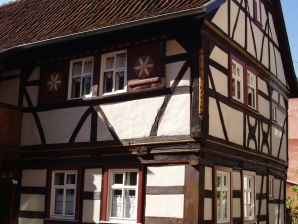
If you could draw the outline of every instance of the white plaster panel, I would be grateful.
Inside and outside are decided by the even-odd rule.
[[[164,114],[159,125],[157,136],[172,135],[189,135],[190,133],[190,95],[191,94],[188,93],[184,94],[178,94],[176,95],[174,94],[168,104]]]
[[[265,37],[264,41],[263,50],[262,64],[266,67],[269,68],[269,60],[268,45],[268,38]]]
[[[267,19],[267,15],[266,10],[264,4],[260,2],[261,4],[261,8],[262,22],[262,26],[265,27]]]
[[[233,186],[233,190],[241,190],[241,177],[240,172],[236,171],[233,171],[232,174],[232,180],[233,180],[232,182]]]
[[[153,124],[158,111],[165,97],[154,97],[145,99],[135,100],[112,104],[102,105],[102,108],[109,121],[114,128],[120,139],[125,139],[146,137],[150,135],[150,131]],[[174,121],[176,122],[176,118]],[[127,128],[132,127],[134,128]]]
[[[225,3],[221,5],[214,17],[213,16],[212,22],[217,25],[220,29],[226,33],[228,33],[228,7],[227,0]]]
[[[258,89],[260,90],[267,95],[269,95],[268,92],[268,90],[267,85],[265,81],[259,77],[258,78]]]
[[[166,86],[168,87],[172,86],[173,83],[182,67],[185,62],[186,61],[178,61],[180,62],[175,62],[167,64],[166,64],[165,68],[166,80]],[[178,86],[190,86],[190,68],[188,68],[183,77],[178,84]]]
[[[83,214],[82,221],[85,223],[99,223],[100,221],[100,207],[101,201],[99,200],[83,200]]]
[[[176,194],[178,195],[146,195],[146,199],[145,216],[158,217],[168,217],[179,218],[183,218],[184,204],[184,195]]]
[[[212,199],[210,198],[204,198],[204,220],[212,220]]]
[[[109,130],[107,126],[100,117],[101,116],[98,116],[97,131],[97,141],[105,141],[114,140],[114,139]]]
[[[276,127],[272,126],[272,152],[273,156],[275,156],[276,157],[278,153],[279,146],[282,134],[282,132],[278,129]]]
[[[90,142],[91,126],[91,115],[89,115],[87,119],[86,119],[79,132],[75,140],[75,142]]]
[[[17,223],[22,224],[44,224],[44,220],[43,219],[39,219],[25,218],[19,218],[19,222]]]
[[[245,35],[243,35],[245,32],[245,25],[244,27],[245,21],[245,15],[243,11],[241,9],[239,15],[239,16],[235,31],[234,36],[234,40],[239,43],[242,47],[244,47],[245,41]]]
[[[277,74],[278,78],[283,84],[287,85],[286,77],[285,76],[283,64],[281,56],[278,50],[278,49],[275,48],[276,56],[277,70]]]
[[[253,1],[247,1],[248,3],[248,11],[251,17],[253,17]]]
[[[32,102],[33,106],[37,106],[38,101],[39,87],[35,86],[27,86],[26,89],[30,98],[31,102]],[[24,96],[23,101],[23,105],[24,107],[28,107],[28,104],[26,99]]]
[[[279,199],[280,186],[281,180],[277,179],[274,179],[274,197],[275,199]]]
[[[281,159],[285,161],[287,161],[287,141],[286,136],[284,133],[281,147],[280,158]]]
[[[223,133],[222,126],[220,120],[219,114],[215,99],[210,97],[209,98],[209,134],[216,137],[224,139],[225,138]]]
[[[266,215],[267,213],[267,203],[266,199],[263,199],[261,203],[262,204],[261,207],[261,215]]]
[[[45,169],[35,169],[31,170],[22,170],[22,179],[21,186],[24,187],[46,187],[47,170]]]
[[[40,78],[40,66],[36,66],[30,76],[28,80],[29,81],[39,80]]]
[[[269,101],[268,101],[260,95],[258,97],[258,109],[260,114],[269,119],[270,119],[270,105]]]
[[[243,130],[243,113],[228,106],[222,103],[220,103],[224,120],[225,125],[229,139],[229,141],[239,144],[243,144],[243,133],[240,131],[238,130]]]
[[[16,105],[18,104],[19,90],[19,85],[20,79],[18,78],[9,80],[1,81],[0,84],[0,103],[3,103],[12,105]]]
[[[101,191],[102,181],[102,169],[100,168],[96,168],[92,169],[85,169],[84,182],[84,191]]]
[[[22,121],[21,134],[21,145],[34,145],[41,144],[40,136],[34,119],[32,114],[30,113],[23,113]]]
[[[21,194],[20,201],[20,210],[27,211],[39,211],[43,212],[45,207],[45,195],[33,194]]]
[[[252,117],[248,117],[247,119],[247,123],[250,123],[253,127],[254,125],[258,126],[258,124],[256,124],[257,120]],[[254,142],[255,141],[249,141],[248,146],[248,147],[252,149],[256,149],[257,146],[256,145]],[[258,132],[256,132],[256,139],[258,139]],[[247,132],[247,137],[249,133],[250,132]],[[248,125],[247,126],[248,128]]]
[[[272,224],[278,224],[278,206],[280,205],[276,204],[269,204],[269,223]]]
[[[286,118],[286,114],[278,109],[276,110],[277,120],[278,124],[282,127],[283,127],[284,122]]]
[[[275,90],[273,90],[272,93],[272,99],[276,101],[277,103],[279,99],[279,93]]]
[[[261,193],[261,186],[262,176],[257,175],[256,178],[256,193]],[[264,183],[263,184],[267,183],[266,182],[265,178],[264,180]],[[263,188],[264,189],[266,189],[265,185]]]
[[[269,13],[269,15],[268,20],[269,18],[269,23],[271,30],[272,34],[272,38],[277,45],[279,45],[277,38],[277,34],[276,32],[274,23],[273,18],[271,13]]]
[[[186,53],[186,50],[175,40],[170,40],[166,42],[166,56],[170,56],[183,53]]]
[[[254,47],[254,44],[252,31],[251,31],[249,22],[247,23],[249,28],[247,30],[247,51],[252,55],[255,57],[256,57],[256,51]]]
[[[214,83],[216,90],[216,91],[225,96],[228,97],[228,79],[227,75],[226,75],[220,71],[215,68],[211,66],[210,67],[210,68],[212,75]]]
[[[47,111],[38,113],[44,132],[45,137],[48,144],[59,143],[64,143],[68,142],[76,126],[83,114],[87,109],[87,107],[74,107],[76,108],[71,108],[55,110]]]
[[[215,61],[224,67],[228,69],[228,54],[224,51],[218,47],[216,46],[215,46],[210,56],[210,60],[211,59]]]
[[[280,213],[279,220],[279,224],[284,224],[285,223],[284,220],[285,222],[284,217],[284,213],[285,209],[283,204],[281,204],[280,207]]]
[[[263,34],[259,27],[254,24],[256,23],[252,23],[252,26],[255,39],[257,52],[257,56],[260,61],[261,52],[261,49],[263,37]]]
[[[212,190],[212,178],[213,180],[212,175],[212,168],[210,167],[205,167],[205,190]]]
[[[273,74],[276,75],[277,71],[276,70],[276,66],[274,54],[274,47],[272,43],[269,43],[270,55],[271,56],[270,59],[270,65],[271,65],[270,69]]]
[[[0,72],[0,76],[1,78],[5,77],[9,77],[13,76],[20,75],[21,71],[21,69],[14,69],[12,70],[8,70]]]
[[[240,198],[233,198],[233,217],[241,217],[241,203]]]
[[[166,166],[148,167],[147,170],[147,186],[184,186],[185,182],[185,167],[184,165],[180,165],[178,166]]]

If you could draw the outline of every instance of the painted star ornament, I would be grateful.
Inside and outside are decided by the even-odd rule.
[[[144,78],[149,77],[154,67],[154,65],[153,61],[150,56],[142,56],[140,57],[139,57],[135,64],[135,65],[134,69],[136,73],[139,78]]]
[[[59,88],[61,84],[62,83],[61,78],[59,73],[52,73],[50,76],[50,78],[48,82],[47,83],[48,87],[48,91],[50,92],[54,92],[58,91]]]

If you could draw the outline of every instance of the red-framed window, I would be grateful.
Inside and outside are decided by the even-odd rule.
[[[117,223],[133,224],[142,222],[142,213],[143,209],[142,205],[143,197],[143,167],[137,166],[133,166],[129,167],[108,167],[104,168],[103,177],[103,194],[101,210],[101,221],[106,221],[110,222]]]
[[[230,57],[230,98],[247,106],[252,109],[257,110],[258,102],[258,96],[257,92],[258,86],[257,84],[258,74],[255,70],[234,56],[232,54]]]

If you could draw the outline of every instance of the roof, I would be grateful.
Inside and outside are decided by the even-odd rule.
[[[195,9],[201,9],[208,3],[221,2],[217,0],[19,0],[0,6],[0,53],[8,49],[18,46],[62,37],[90,31],[97,29],[109,27],[130,22],[152,18]]]

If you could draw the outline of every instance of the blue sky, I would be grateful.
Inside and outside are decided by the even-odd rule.
[[[282,5],[283,7],[283,11],[287,28],[288,36],[290,44],[292,55],[294,65],[296,72],[297,76],[298,74],[298,23],[298,1],[296,0],[281,0]],[[9,0],[0,0],[0,4],[5,3],[11,1]]]

